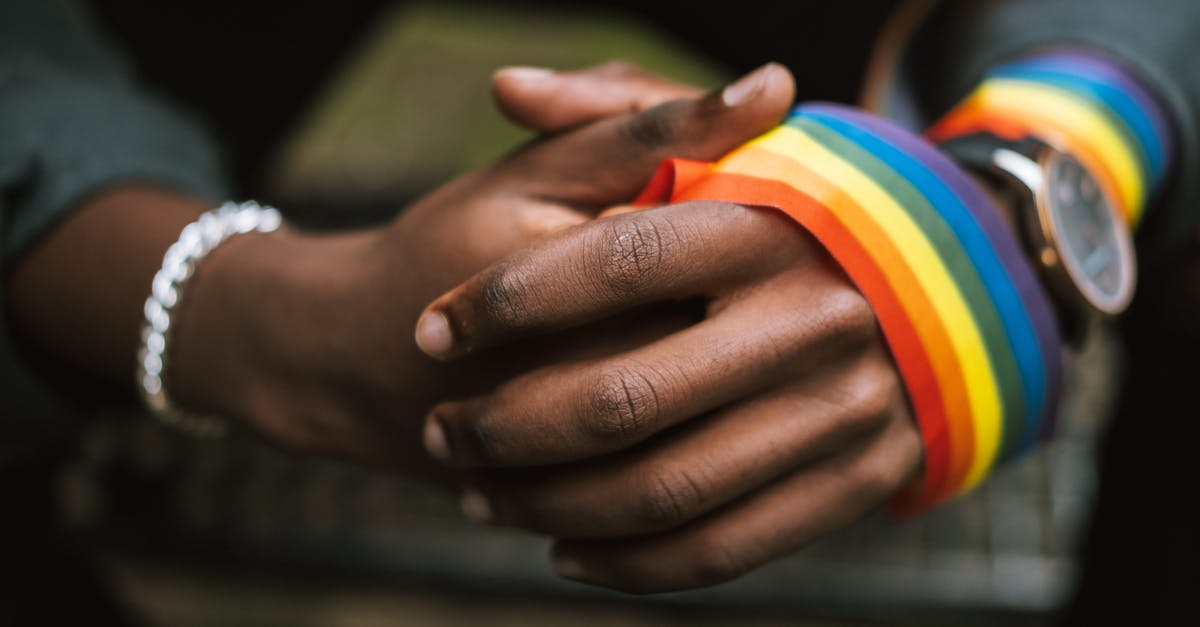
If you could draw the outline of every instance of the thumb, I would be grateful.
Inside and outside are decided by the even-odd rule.
[[[555,71],[543,68],[521,67],[507,67],[496,71],[492,79],[492,92],[498,107],[508,119],[528,129],[541,132],[556,132],[596,120],[616,115],[639,112],[670,100],[698,97],[703,91],[652,74],[631,63],[623,61],[611,61],[575,71]]]
[[[542,199],[582,208],[600,209],[618,203],[630,201],[647,182],[663,159],[673,157],[714,161],[749,140],[773,128],[785,118],[793,102],[795,87],[791,74],[781,65],[770,62],[722,89],[694,99],[673,100],[639,112],[603,119],[570,132],[536,142],[516,154],[506,163],[524,183],[525,191]]]

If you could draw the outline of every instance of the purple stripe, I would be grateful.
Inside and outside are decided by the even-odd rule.
[[[1046,369],[1047,385],[1046,415],[1042,416],[1044,434],[1054,433],[1062,387],[1061,338],[1051,306],[1026,256],[1002,219],[992,200],[947,157],[925,141],[888,121],[853,108],[828,104],[806,104],[805,108],[841,117],[870,130],[882,138],[915,157],[938,176],[963,202],[983,229],[1020,295],[1036,332]]]
[[[1158,100],[1140,83],[1132,78],[1137,73],[1097,53],[1072,49],[1054,49],[1018,59],[1022,61],[1051,60],[1058,64],[1064,69],[1070,69],[1084,76],[1088,74],[1099,74],[1132,97],[1146,114],[1162,142],[1167,155],[1172,154],[1173,135],[1171,131],[1172,125],[1166,117]]]

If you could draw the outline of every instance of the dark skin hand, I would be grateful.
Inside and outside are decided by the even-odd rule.
[[[474,396],[477,400],[440,406],[428,444],[457,468],[506,467],[481,477],[464,499],[468,513],[497,523],[519,525],[560,537],[556,552],[559,571],[574,578],[633,591],[676,589],[725,580],[854,518],[912,475],[920,450],[896,379],[864,302],[805,233],[768,211],[720,204],[683,205],[590,220],[600,210],[629,200],[664,156],[713,159],[779,122],[792,100],[790,76],[775,66],[735,88],[703,97],[618,64],[568,74],[498,72],[494,87],[503,111],[534,129],[557,133],[429,195],[383,229],[331,236],[290,231],[236,238],[217,249],[198,271],[177,320],[170,389],[187,406],[231,415],[283,446],[431,476],[417,442],[423,414],[437,399]],[[9,284],[14,327],[34,348],[118,380],[127,380],[148,280],[181,227],[213,204],[146,186],[128,185],[95,195],[16,265]],[[450,300],[479,303],[478,326],[454,303],[449,351],[430,350],[455,362],[442,365],[423,356],[406,333],[429,298],[532,243],[538,244],[482,273],[503,281],[472,280]],[[688,297],[701,298],[700,323],[693,324]]]
[[[437,399],[477,394],[537,363],[594,357],[679,327],[678,316],[667,311],[628,333],[620,323],[597,327],[589,338],[531,342],[518,355],[482,354],[455,364],[440,363],[419,352],[409,331],[428,300],[492,263],[565,227],[591,220],[600,209],[631,199],[665,156],[714,158],[779,123],[792,100],[792,85],[785,69],[769,66],[726,89],[707,94],[650,76],[626,64],[608,64],[587,70],[530,77],[528,72],[499,71],[493,84],[500,107],[520,123],[550,134],[483,169],[432,192],[383,228],[340,234],[308,234],[285,228],[274,233],[239,236],[218,247],[199,267],[176,315],[167,384],[172,395],[185,407],[221,414],[254,429],[276,444],[307,453],[338,456],[411,474],[445,476],[446,470],[431,463],[419,444],[424,415]],[[119,382],[130,381],[144,298],[164,251],[185,225],[215,203],[132,182],[98,192],[15,263],[8,281],[11,324],[32,350]]]
[[[426,420],[425,445],[434,457],[475,474],[462,496],[463,512],[482,522],[523,528],[555,537],[554,564],[562,576],[631,592],[655,592],[702,586],[728,580],[859,518],[912,480],[922,465],[922,444],[902,382],[868,303],[814,238],[777,211],[715,202],[691,202],[632,212],[622,211],[560,231],[486,269],[430,304],[417,326],[417,342],[428,354],[452,363],[506,343],[577,329],[645,305],[701,299],[701,321],[667,335],[595,358],[549,365],[510,379],[487,394],[437,405]]]
[[[449,360],[516,339],[583,325],[646,303],[701,297],[706,305],[702,321],[663,338],[612,355],[542,368],[512,379],[485,396],[437,405],[428,418],[425,442],[431,454],[451,465],[477,470],[474,483],[462,497],[465,513],[486,522],[521,527],[556,537],[555,563],[563,576],[632,592],[651,592],[702,586],[730,579],[860,517],[903,486],[921,467],[921,443],[901,381],[867,302],[811,236],[774,211],[713,202],[691,202],[613,216],[564,230],[480,273],[431,304],[419,326],[418,341],[430,354]]]
[[[808,233],[775,211],[720,203],[686,203],[637,213],[625,206],[604,212],[602,219],[566,230],[489,268],[431,304],[416,337],[429,354],[454,361],[488,347],[547,333],[559,339],[627,308],[697,297],[704,301],[700,322],[645,341],[626,338],[627,347],[590,360],[552,365],[505,382],[489,394],[436,406],[426,425],[426,446],[437,459],[475,473],[462,495],[463,512],[483,523],[519,527],[553,536],[556,569],[565,577],[633,592],[667,591],[719,583],[799,548],[874,508],[918,472],[923,450],[903,387],[868,304]],[[983,179],[976,179],[1015,231],[1011,199]]]

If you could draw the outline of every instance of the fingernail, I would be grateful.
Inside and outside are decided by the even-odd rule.
[[[598,219],[645,210],[646,210],[652,207],[649,205],[642,205],[623,204],[612,206],[600,212],[596,217]]]
[[[515,66],[503,68],[496,73],[521,82],[541,82],[551,78],[556,74],[553,70],[546,68],[526,66]]]
[[[432,357],[443,357],[450,351],[453,345],[453,337],[447,317],[443,313],[433,310],[426,310],[419,319],[416,326],[415,339],[416,343],[421,350]]]
[[[460,498],[460,508],[464,515],[476,522],[483,523],[489,523],[493,521],[494,517],[494,513],[490,502],[482,493],[477,490],[472,488],[468,488],[462,494]]]
[[[582,579],[585,575],[585,570],[581,562],[571,557],[563,555],[555,555],[552,559],[552,563],[554,570],[562,577],[570,579]]]
[[[722,93],[722,99],[727,107],[736,107],[752,99],[764,88],[769,63],[753,71],[725,88]]]
[[[450,461],[451,457],[445,434],[444,428],[436,418],[428,418],[426,424],[423,435],[423,441],[425,449],[432,457],[443,462]]]
[[[523,230],[531,236],[543,236],[590,220],[580,213],[555,207],[553,208],[533,208],[519,213],[517,218]]]

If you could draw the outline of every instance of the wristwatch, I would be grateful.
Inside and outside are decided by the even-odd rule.
[[[1135,289],[1137,266],[1130,230],[1113,200],[1087,167],[1075,156],[1033,136],[1013,141],[985,131],[959,136],[943,142],[939,147],[962,165],[997,187],[993,190],[1012,198],[1016,233],[1026,249],[1058,311],[1061,328],[1068,339],[1079,340],[1092,318],[1117,316],[1128,307]]]

